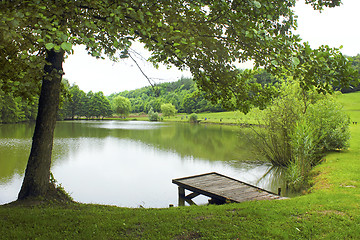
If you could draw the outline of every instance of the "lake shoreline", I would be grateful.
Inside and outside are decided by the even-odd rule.
[[[360,184],[359,177],[360,167],[358,159],[360,152],[360,125],[351,125],[350,129],[352,136],[350,142],[351,148],[343,152],[334,152],[327,155],[326,160],[313,169],[314,176],[313,185],[308,194],[281,201],[259,201],[220,205],[164,208],[160,209],[126,208],[102,205],[88,204],[77,204],[59,205],[55,203],[48,203],[37,206],[16,206],[0,205],[0,230],[3,239],[80,239],[185,239],[321,239],[357,239],[360,234],[360,211],[358,199],[360,192]],[[351,115],[352,120],[360,119],[360,112],[353,102],[360,102],[360,92],[344,95],[342,100],[346,106],[354,106],[345,110]]]
[[[196,123],[190,122],[189,120],[185,121],[177,120],[168,120],[164,119],[160,121],[154,121],[156,122],[175,123],[180,123],[199,124],[218,125],[236,126],[245,127],[264,127],[264,125],[259,124],[247,123],[227,122],[216,122],[200,120]],[[62,121],[112,121],[137,121],[154,122],[147,119],[147,116],[146,119],[142,118],[124,118],[126,119],[118,118],[113,118],[93,119],[87,119],[83,118],[77,119],[70,119],[58,120],[59,122]]]
[[[240,127],[232,125],[226,127],[215,124],[198,124],[139,121],[93,120],[76,120],[74,121],[58,121],[55,129],[54,148],[51,170],[58,181],[70,192],[76,201],[88,203],[99,203],[136,208],[141,205],[147,208],[155,207],[160,208],[178,204],[177,194],[177,187],[171,183],[171,179],[210,172],[218,172],[251,184],[255,184],[270,191],[276,192],[282,182],[271,183],[271,176],[263,178],[269,167],[269,163],[256,161],[262,159],[249,149],[248,137],[239,138]],[[20,188],[29,153],[23,149],[30,149],[32,132],[27,124],[15,124],[11,126],[5,126],[0,133],[0,166],[9,170],[0,172],[0,204],[16,199],[15,193]],[[208,198],[199,196],[195,202],[199,204],[207,203]]]

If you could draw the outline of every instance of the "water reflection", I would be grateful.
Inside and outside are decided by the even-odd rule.
[[[249,148],[246,138],[239,136],[238,127],[222,126],[209,126],[167,123],[107,121],[71,121],[69,122],[59,122],[56,127],[54,146],[52,171],[55,177],[73,197],[77,201],[91,203],[113,204],[118,206],[137,207],[141,205],[145,207],[164,207],[177,203],[177,186],[171,183],[171,179],[214,171],[276,192],[279,184],[276,180],[275,186],[270,175],[261,178],[271,166],[258,159]],[[22,174],[25,168],[31,144],[31,131],[28,124],[9,125],[10,131],[5,124],[0,126],[0,203],[4,203],[15,199],[21,184]],[[196,197],[195,202],[207,202],[206,198]],[[15,129],[18,125],[20,130]]]

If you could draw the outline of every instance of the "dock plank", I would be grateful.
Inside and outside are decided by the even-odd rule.
[[[173,183],[178,185],[181,188],[189,190],[195,193],[201,194],[221,201],[240,202],[256,200],[266,200],[281,199],[282,197],[276,194],[266,190],[232,178],[220,174],[215,172],[211,172],[213,173],[209,173],[198,175],[182,178],[172,180]]]

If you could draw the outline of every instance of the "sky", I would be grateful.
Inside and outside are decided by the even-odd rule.
[[[316,48],[322,45],[327,45],[338,48],[343,45],[341,52],[346,55],[353,56],[360,54],[360,32],[356,27],[359,23],[358,12],[360,8],[360,0],[342,0],[343,4],[339,7],[333,8],[326,8],[320,13],[312,9],[311,6],[304,4],[305,0],[299,0],[295,8],[295,13],[298,17],[298,27],[295,33],[300,35],[303,40],[309,42],[312,48]],[[94,58],[88,55],[83,46],[75,46],[73,55],[68,56],[64,64],[65,78],[69,80],[70,84],[75,83],[85,92],[91,91],[96,92],[101,91],[106,95],[127,90],[132,90],[146,86],[150,86],[149,82],[140,71],[134,62],[130,59],[121,60],[120,62],[115,63],[107,59],[103,60]],[[162,65],[158,70],[154,68],[151,63],[138,59],[137,62],[146,75],[151,78],[153,83],[160,83],[164,82],[175,81],[183,77],[192,77],[188,71],[182,72],[173,67],[169,69]],[[150,56],[148,52],[142,48],[141,44],[135,43],[132,47],[146,58]],[[247,63],[242,66],[242,68],[251,67],[251,64]]]

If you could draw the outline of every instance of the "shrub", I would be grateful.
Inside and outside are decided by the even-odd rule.
[[[197,123],[198,121],[198,116],[194,113],[192,113],[189,118],[189,121],[193,123]]]
[[[158,113],[153,111],[153,109],[152,107],[149,111],[148,116],[150,121],[159,121],[160,119],[159,115]]]
[[[348,130],[350,121],[348,116],[342,111],[342,107],[336,102],[332,96],[319,94],[314,91],[305,92],[297,84],[292,84],[288,86],[285,86],[281,96],[274,100],[273,104],[264,111],[264,128],[258,129],[253,128],[257,136],[256,147],[274,166],[284,166],[288,168],[288,180],[290,184],[294,186],[303,182],[312,166],[316,165],[320,162],[326,151],[347,148],[350,135]]]
[[[298,191],[305,185],[305,180],[306,182],[304,175],[301,174],[301,166],[299,162],[291,162],[289,166],[287,168],[285,173],[286,173],[285,177],[287,184],[287,188],[288,186],[291,190]]]
[[[314,128],[315,132],[315,138],[318,139],[319,146],[323,151],[327,151],[347,148],[350,136],[349,128],[350,120],[349,116],[342,110],[342,106],[336,102],[333,98],[328,98],[317,102],[309,107],[307,114],[305,114],[308,123]]]
[[[175,106],[170,103],[166,104],[162,104],[161,107],[161,111],[165,117],[175,116],[173,115],[175,115],[177,111],[175,107]]]

